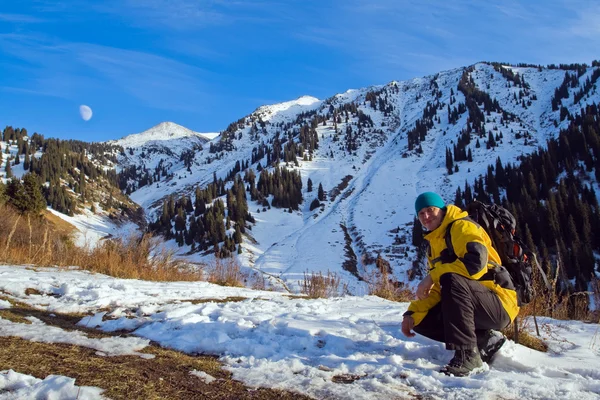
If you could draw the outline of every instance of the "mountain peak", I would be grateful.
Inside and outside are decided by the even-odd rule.
[[[316,108],[321,104],[321,100],[311,96],[303,95],[297,99],[285,102],[269,105],[261,106],[254,112],[265,120],[269,120],[273,116],[277,114],[281,117],[285,117],[287,114],[296,115],[298,111],[303,109],[307,110]]]
[[[170,121],[164,121],[154,126],[147,130],[140,133],[132,134],[118,140],[112,142],[112,143],[126,147],[136,147],[141,146],[150,141],[163,141],[184,138],[193,136],[208,140],[216,135],[211,133],[204,134],[193,131],[185,127]]]

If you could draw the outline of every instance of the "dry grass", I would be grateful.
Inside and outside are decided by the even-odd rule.
[[[68,376],[75,379],[78,386],[94,386],[105,389],[104,395],[112,399],[288,399],[309,399],[305,396],[278,390],[249,388],[231,378],[231,374],[223,370],[216,357],[208,356],[191,356],[173,350],[165,349],[152,345],[142,351],[156,356],[152,359],[143,359],[137,356],[124,356],[106,357],[98,355],[96,350],[73,345],[59,344],[37,343],[14,337],[3,337],[0,349],[0,363],[3,369],[10,369],[42,379],[52,374]],[[11,300],[13,308],[0,311],[2,317],[21,324],[26,316],[33,316],[50,325],[57,326],[67,330],[75,329],[86,332],[89,337],[110,337],[107,333],[80,327],[75,325],[83,315],[50,314],[43,311],[35,310]],[[203,371],[218,379],[209,384],[189,373],[194,370]]]
[[[340,277],[336,274],[328,271],[326,277],[320,271],[317,273],[311,273],[305,272],[300,291],[308,297],[311,298],[327,298],[339,296],[340,285],[341,281]]]
[[[193,304],[216,303],[220,303],[239,302],[244,301],[248,299],[249,298],[237,296],[231,296],[233,297],[228,297],[221,299],[209,298],[201,299],[197,299],[189,301],[189,302]]]
[[[206,281],[223,286],[236,287],[244,287],[244,282],[246,279],[245,275],[241,271],[240,266],[234,258],[222,259],[217,258],[213,266],[210,266],[207,274]]]
[[[578,320],[599,323],[600,319],[599,313],[589,309],[589,305],[590,299],[600,300],[600,281],[594,278],[591,283],[592,292],[581,292],[558,294],[557,288],[561,273],[560,262],[556,267],[553,275],[548,275],[548,279],[552,290],[548,290],[538,275],[536,269],[534,276],[534,284],[536,295],[532,302],[521,307],[520,316],[523,320],[533,316],[547,316],[555,319],[564,320]]]
[[[373,273],[368,281],[369,294],[393,301],[402,302],[409,302],[415,299],[415,295],[413,291],[399,282],[392,276],[388,274],[386,270],[382,272]]]
[[[518,325],[519,327],[518,339],[518,343],[524,346],[538,351],[545,352],[548,350],[548,346],[543,340],[538,337],[531,334],[526,330],[524,329],[524,325],[519,321]],[[509,339],[514,341],[515,340],[513,323],[511,324],[501,332]]]
[[[77,228],[68,222],[49,211],[45,210],[42,213],[44,219],[52,226],[52,230],[61,237],[68,237],[74,234],[77,230]]]
[[[0,262],[20,264],[30,264],[40,266],[78,266],[84,269],[121,278],[141,279],[155,281],[194,281],[204,279],[201,270],[196,268],[189,268],[180,261],[173,258],[173,252],[165,250],[161,244],[161,240],[148,235],[137,237],[133,236],[126,240],[118,239],[106,240],[94,248],[89,247],[83,248],[75,246],[69,236],[72,232],[65,223],[61,225],[44,218],[20,216],[9,206],[0,206]]]
[[[560,320],[577,320],[595,323],[600,322],[600,315],[597,311],[589,310],[589,298],[600,299],[600,285],[598,280],[594,279],[591,284],[592,292],[578,292],[561,295],[557,295],[557,287],[561,272],[560,264],[558,264],[553,275],[547,276],[552,290],[548,290],[535,270],[534,281],[536,296],[532,302],[521,307],[518,319],[518,340],[519,344],[541,351],[547,351],[548,346],[538,337],[528,333],[530,331],[537,331],[547,329],[546,324],[536,324],[535,316],[546,316]],[[503,331],[507,337],[514,340],[514,328],[512,324]]]

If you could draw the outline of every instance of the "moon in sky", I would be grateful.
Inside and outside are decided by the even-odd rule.
[[[92,111],[92,110],[89,106],[85,105],[80,105],[79,110],[81,118],[85,121],[87,121],[91,119],[93,114]]]

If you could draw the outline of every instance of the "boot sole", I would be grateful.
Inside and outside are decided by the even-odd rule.
[[[467,377],[478,374],[484,372],[489,369],[484,365],[477,367],[463,374],[455,374],[449,371],[443,369],[439,371],[439,372],[443,373],[448,376],[461,377]]]
[[[507,340],[506,337],[503,337],[495,343],[485,354],[481,353],[480,352],[480,356],[483,362],[490,364],[492,363],[494,357]]]

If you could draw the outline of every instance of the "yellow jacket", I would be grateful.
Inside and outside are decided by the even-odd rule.
[[[501,263],[499,255],[493,247],[490,238],[483,228],[473,221],[461,219],[467,217],[468,213],[453,205],[447,205],[447,210],[441,225],[436,229],[426,235],[425,238],[429,243],[428,261],[429,267],[429,272],[434,284],[428,297],[422,300],[413,300],[409,306],[407,314],[411,314],[416,326],[421,322],[429,310],[437,304],[441,299],[440,277],[446,273],[456,273],[471,279],[476,280],[496,293],[512,322],[520,310],[517,304],[517,295],[511,282],[506,282],[501,279],[494,279],[495,273],[487,273]],[[446,233],[447,227],[451,222],[451,240],[454,252],[457,257],[452,261],[447,258]],[[509,274],[505,270],[503,274]]]

